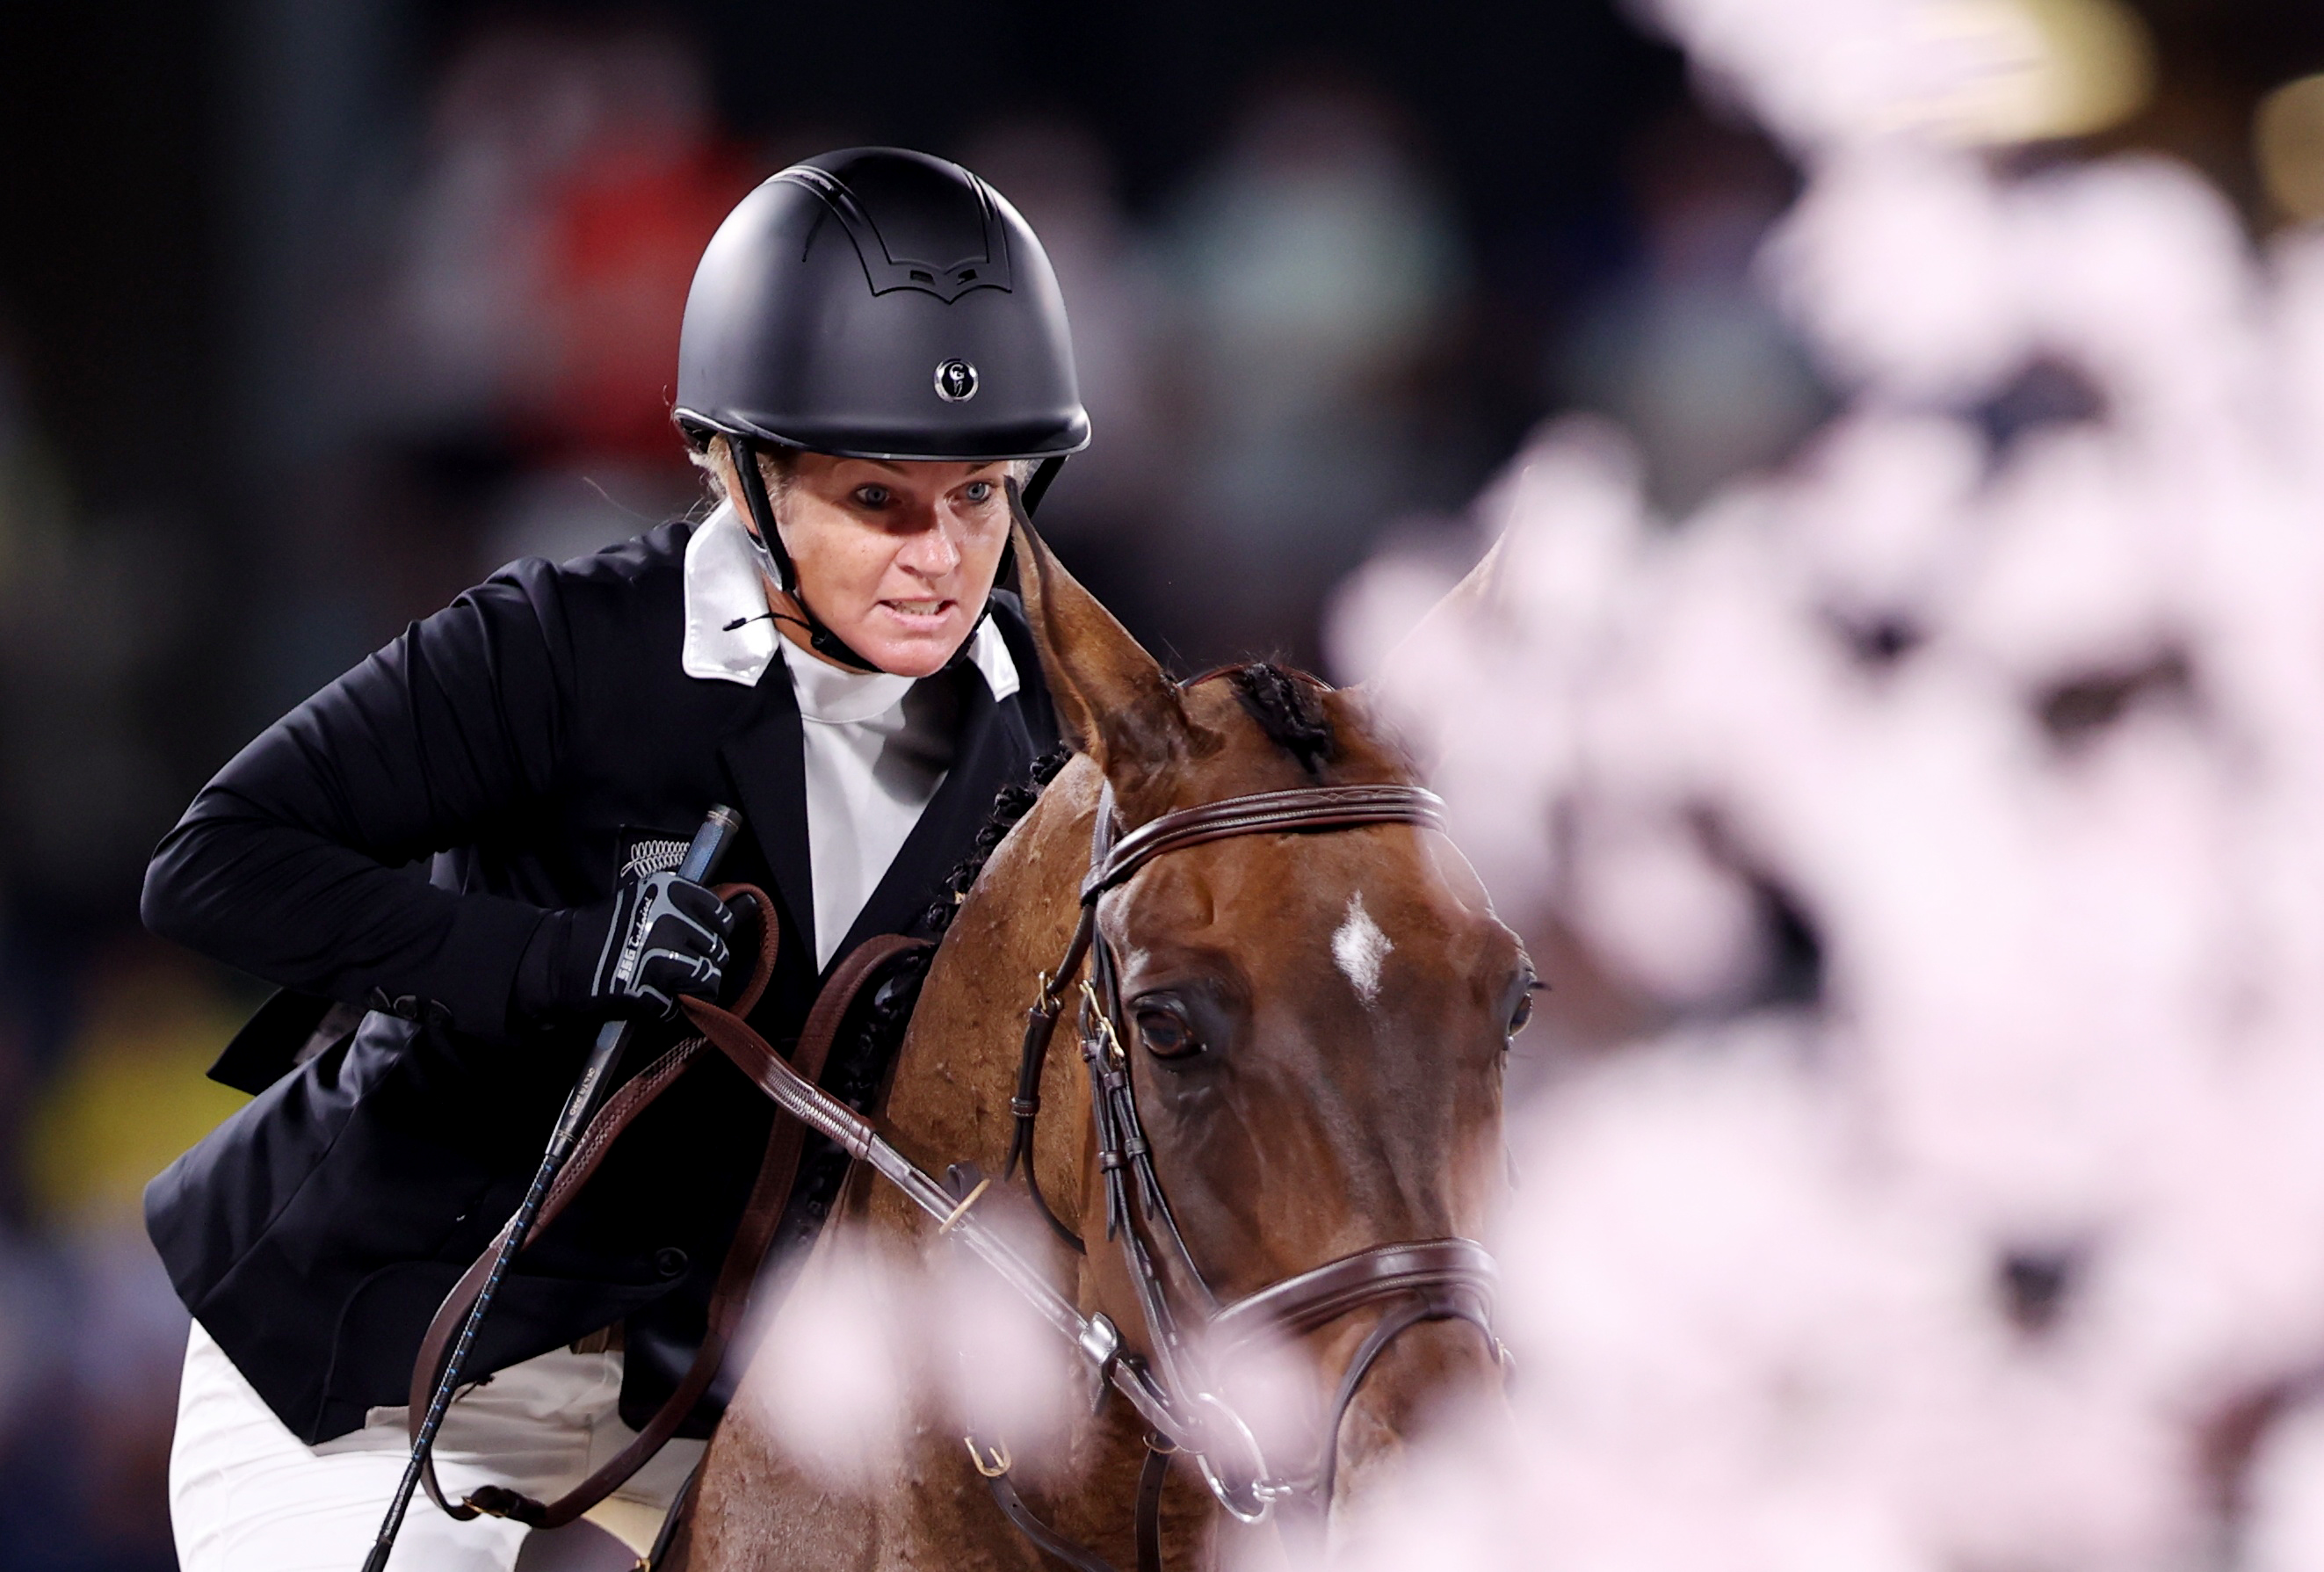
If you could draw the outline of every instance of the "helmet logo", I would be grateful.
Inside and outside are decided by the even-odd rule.
[[[934,384],[937,396],[948,402],[964,402],[975,395],[979,384],[979,375],[973,365],[964,359],[954,357],[941,362],[935,369]]]

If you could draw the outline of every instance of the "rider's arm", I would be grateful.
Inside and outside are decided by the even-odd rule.
[[[557,774],[570,707],[570,650],[550,567],[528,561],[461,596],[300,706],[250,744],[205,788],[156,851],[144,883],[142,913],[152,930],[279,985],[364,1006],[406,999],[416,1013],[466,1031],[496,1035],[508,1029],[512,979],[545,911],[525,901],[435,888],[413,865],[435,851],[472,842],[546,792]]]

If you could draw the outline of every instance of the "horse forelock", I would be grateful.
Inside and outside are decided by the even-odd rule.
[[[1197,734],[1214,742],[1197,750],[1167,800],[1143,805],[1156,811],[1238,792],[1308,784],[1412,782],[1417,774],[1403,750],[1377,726],[1360,690],[1336,689],[1314,676],[1273,660],[1216,667],[1181,685]]]
[[[1323,686],[1314,679],[1264,661],[1236,668],[1228,677],[1242,709],[1255,721],[1268,739],[1297,760],[1310,774],[1319,774],[1337,748],[1336,732],[1323,700]]]

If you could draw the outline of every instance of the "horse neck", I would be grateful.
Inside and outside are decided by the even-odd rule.
[[[996,1181],[1005,1164],[1013,1126],[1007,1109],[1015,1088],[1027,1010],[1037,997],[1040,974],[1058,966],[1074,928],[1100,786],[1097,772],[1084,760],[1074,761],[996,850],[955,917],[928,976],[906,1040],[885,1118],[892,1138],[917,1160],[940,1172],[945,1164],[970,1159]],[[1134,1415],[1118,1401],[1093,1416],[1084,1410],[1050,1460],[1025,1456],[1018,1483],[1058,1530],[1109,1553],[1120,1567],[1134,1559],[1128,1540],[1136,1475],[1144,1453]],[[1084,1179],[1090,1112],[1068,1005],[1045,1068],[1034,1157],[1044,1192],[1067,1225],[1078,1225]],[[1085,1296],[1083,1260],[1050,1237],[1024,1209],[1019,1238],[1047,1253],[1053,1280],[1074,1297]],[[918,1226],[899,1203],[890,1215],[898,1228]]]

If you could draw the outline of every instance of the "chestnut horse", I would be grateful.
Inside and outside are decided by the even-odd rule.
[[[1533,973],[1467,862],[1439,830],[1409,821],[1215,838],[1157,855],[1095,901],[1095,930],[1120,1008],[1120,1063],[1185,1260],[1223,1304],[1384,1244],[1475,1239],[1504,1173],[1500,1094],[1508,1035],[1523,1022]],[[1061,718],[1079,752],[989,858],[937,950],[902,1050],[881,1124],[890,1142],[931,1173],[966,1160],[1001,1182],[1027,1013],[1075,931],[1102,800],[1121,836],[1175,811],[1250,794],[1412,783],[1410,766],[1369,722],[1361,697],[1263,664],[1177,685],[1022,524],[1016,536],[1027,609]],[[661,1565],[687,1572],[1047,1566],[1043,1554],[1005,1514],[937,1390],[914,1390],[900,1462],[885,1481],[845,1490],[788,1456],[751,1416],[769,1396],[770,1347],[790,1335],[779,1308],[703,1461],[693,1502]],[[1316,1499],[1292,1518],[1325,1531],[1438,1401],[1499,1391],[1499,1350],[1479,1314],[1411,1314],[1373,1299],[1285,1328],[1306,1363],[1305,1439],[1301,1475]],[[1041,1234],[1050,1281],[1083,1311],[1120,1328],[1125,1355],[1152,1360],[1135,1266],[1111,1239],[1091,1083],[1062,1031],[1046,1066],[1031,1168],[1041,1191],[1087,1253]],[[1116,1394],[1044,1448],[1019,1444],[1010,1477],[1033,1516],[1094,1562],[1137,1566],[1132,1524],[1149,1425]],[[786,1306],[798,1304],[852,1234],[914,1253],[947,1249],[929,1218],[859,1164]],[[1161,1564],[1214,1565],[1240,1533],[1194,1467],[1181,1462],[1161,1488]],[[1205,1318],[1181,1271],[1160,1282],[1190,1325]],[[940,1346],[955,1330],[933,1318],[925,1336]],[[1155,1234],[1152,1207],[1123,1225]],[[986,1437],[985,1457],[1011,1439]]]

